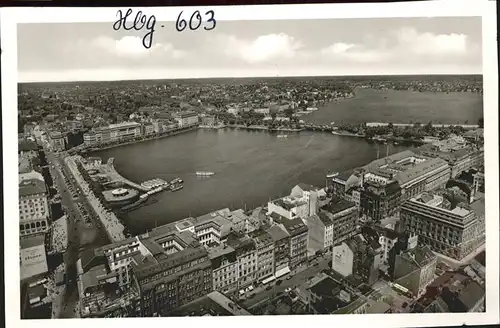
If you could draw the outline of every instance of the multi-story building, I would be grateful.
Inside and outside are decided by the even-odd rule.
[[[448,149],[440,149],[439,147],[432,145],[425,145],[418,149],[419,154],[431,158],[439,158],[447,162],[451,170],[450,174],[452,179],[458,176],[463,172],[468,171],[473,168],[478,168],[484,165],[484,150],[480,148],[468,146],[463,148],[451,151]]]
[[[396,256],[395,269],[395,283],[406,288],[415,296],[419,296],[423,294],[426,288],[434,279],[437,262],[437,256],[426,246],[422,247],[418,247],[404,252]]]
[[[48,268],[45,244],[45,239],[43,235],[32,235],[20,239],[20,277],[21,281],[30,280],[44,275],[48,272]]]
[[[378,243],[381,245],[382,251],[382,262],[387,265],[389,261],[389,256],[392,249],[397,245],[398,241],[402,236],[402,235],[391,229],[384,227],[377,226],[373,227],[369,226],[363,226],[361,229],[361,233],[369,235],[376,235],[378,239]]]
[[[115,124],[111,124],[107,126],[99,127],[87,132],[83,134],[84,144],[86,145],[90,145],[102,143],[115,142],[129,140],[142,135],[141,130],[141,124],[136,122],[123,122]]]
[[[321,211],[317,214],[307,218],[308,234],[308,251],[309,255],[312,255],[319,251],[323,251],[329,249],[333,246],[333,222],[328,215]]]
[[[358,218],[358,212],[356,204],[342,199],[333,201],[329,204],[322,207],[320,211],[320,214],[332,221],[332,240],[331,245],[336,245],[348,239],[356,234],[356,226]]]
[[[250,226],[249,218],[242,209],[237,209],[239,210],[232,211],[226,214],[225,213],[225,218],[230,221],[231,226],[232,230],[237,232],[246,233],[250,232],[252,229],[251,224]]]
[[[299,218],[303,220],[310,216],[309,204],[307,200],[302,197],[289,196],[281,198],[268,202],[268,213],[266,214],[276,213],[285,218],[292,220],[296,218]]]
[[[210,115],[204,115],[200,117],[201,119],[201,125],[209,127],[212,127],[216,125],[216,121],[214,116]]]
[[[346,193],[352,188],[359,186],[361,183],[360,173],[356,171],[350,170],[343,172],[339,173],[329,174],[326,181],[327,189],[331,192],[334,197],[342,199],[346,199]]]
[[[65,136],[60,132],[54,131],[49,133],[49,141],[51,146],[54,151],[63,151],[66,149],[66,145],[67,141],[65,140]]]
[[[307,261],[308,237],[308,229],[306,224],[299,218],[297,218],[290,220],[284,219],[279,222],[284,228],[287,232],[290,237],[290,257],[289,267],[293,269]]]
[[[401,219],[408,232],[418,235],[418,239],[419,245],[427,245],[434,251],[456,259],[460,260],[475,250],[484,243],[485,226],[484,217],[478,215],[465,204],[460,205],[452,209],[443,206],[444,200],[443,196],[423,194],[404,203],[401,209]]]
[[[410,151],[404,151],[381,159],[376,160],[367,165],[362,168],[361,183],[362,189],[360,199],[361,212],[366,217],[378,221],[386,217],[397,214],[399,207],[404,201],[413,197],[423,192],[443,188],[446,184],[450,177],[450,169],[448,163],[439,157],[432,158],[416,154]]]
[[[290,236],[286,230],[280,225],[272,225],[264,230],[269,233],[274,243],[274,268],[275,276],[279,278],[281,276],[290,272],[289,264],[290,260]]]
[[[126,316],[130,315],[151,316],[155,314],[166,314],[170,311],[199,297],[208,294],[212,289],[212,272],[211,263],[205,250],[189,231],[180,232],[172,225],[165,225],[145,234],[114,243],[95,250],[90,250],[83,253],[77,264],[77,270],[80,277],[78,282],[81,304],[81,316],[86,317],[96,317],[120,315]]]
[[[265,231],[260,229],[253,231],[250,235],[254,240],[257,251],[257,266],[258,270],[257,275],[257,280],[262,281],[269,277],[274,275],[275,271],[274,254],[274,244],[273,239],[270,234]]]
[[[50,215],[48,201],[48,194],[44,180],[36,179],[27,179],[21,181],[19,185],[19,193],[20,235],[25,236],[47,232],[49,225],[49,221]]]
[[[240,290],[245,288],[257,281],[257,278],[259,269],[257,264],[258,258],[258,254],[254,240],[248,236],[236,233],[232,233],[228,236],[227,243],[228,245],[235,249],[238,263],[238,287]]]
[[[175,115],[175,119],[177,122],[179,127],[186,127],[195,125],[199,123],[199,118],[197,113],[193,112],[182,112]]]
[[[319,208],[327,202],[326,192],[314,186],[301,183],[292,188],[290,195],[292,197],[301,198],[307,203],[309,211],[309,216],[316,214]]]
[[[238,268],[238,261],[235,249],[227,245],[219,245],[219,246],[209,249],[209,257],[211,261],[213,280],[213,289],[229,295],[237,292],[238,288],[239,273]]]
[[[230,211],[225,209],[207,214],[193,219],[189,219],[193,226],[195,235],[203,246],[210,247],[219,245],[226,239],[232,228],[232,225],[230,220],[226,218]]]
[[[149,136],[155,134],[155,129],[153,123],[149,122],[144,122],[141,127],[141,131],[142,135],[147,136]]]

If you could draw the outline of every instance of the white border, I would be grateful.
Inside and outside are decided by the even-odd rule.
[[[483,16],[483,63],[485,135],[486,215],[487,272],[486,313],[454,314],[416,314],[304,316],[232,317],[202,318],[143,318],[113,319],[95,319],[90,323],[110,327],[138,324],[159,325],[185,325],[220,326],[224,325],[267,326],[307,326],[312,323],[327,326],[337,323],[342,327],[358,327],[369,322],[371,327],[412,327],[472,324],[491,324],[499,322],[499,257],[497,252],[499,235],[498,152],[498,99],[495,2],[484,0],[461,1],[460,0],[407,3],[355,4],[291,5],[206,7],[195,8],[201,10],[216,9],[218,21],[355,18],[414,17]],[[46,325],[53,327],[65,327],[69,324],[79,327],[87,326],[91,321],[74,320],[70,322],[62,320],[20,320],[19,261],[18,218],[17,137],[17,23],[66,22],[111,22],[115,20],[117,8],[2,8],[0,17],[2,58],[2,105],[4,184],[4,229],[5,269],[6,321],[7,327],[40,327]],[[180,10],[194,11],[195,7],[158,7],[154,8],[140,8],[146,13],[155,15],[158,21],[175,21]]]

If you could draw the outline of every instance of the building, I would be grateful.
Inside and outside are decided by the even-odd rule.
[[[123,122],[115,124],[111,124],[107,126],[98,127],[89,132],[84,133],[83,137],[85,145],[91,145],[103,143],[116,142],[131,140],[142,135],[141,128],[141,124],[136,122]]]
[[[54,131],[49,133],[49,141],[50,145],[54,151],[63,151],[66,149],[66,145],[67,141],[65,140],[65,136],[60,132]]]
[[[382,262],[382,250],[380,245],[375,238],[361,234],[359,234],[339,245],[334,246],[332,256],[332,269],[345,277],[351,276],[358,279],[367,285],[371,285],[377,281],[379,276],[378,273],[380,265]]]
[[[232,228],[232,223],[227,217],[229,213],[229,209],[224,209],[200,216],[200,217],[189,219],[193,226],[195,235],[203,246],[210,247],[219,245],[226,240]]]
[[[199,123],[199,118],[197,113],[193,112],[183,112],[175,115],[175,119],[178,124],[179,127],[187,127],[195,125]]]
[[[34,170],[30,170],[32,171],[24,172],[20,172],[19,175],[19,181],[22,182],[22,181],[35,179],[43,182],[45,181],[42,174]]]
[[[226,214],[225,215],[226,219],[231,222],[230,223],[233,231],[235,231],[243,233],[248,233],[252,230],[253,230],[252,226],[250,225],[249,218],[244,212],[242,209],[237,209],[239,210],[232,211]]]
[[[448,271],[444,273],[427,286],[426,293],[419,299],[415,305],[415,312],[432,313],[454,313],[477,312],[484,312],[485,308],[485,287],[461,272]]]
[[[168,255],[164,253],[157,254],[149,261],[143,262],[133,268],[135,286],[139,290],[140,300],[140,316],[145,317],[157,315],[164,316],[169,314],[173,310],[207,294],[213,290],[212,282],[213,280],[211,263],[207,252],[202,246],[197,247],[189,247]]]
[[[351,276],[355,273],[354,268],[354,252],[346,242],[341,242],[343,243],[337,245],[333,247],[332,256],[332,270],[333,270],[345,277]]]
[[[25,236],[44,233],[48,231],[50,215],[48,201],[48,193],[46,187],[45,182],[38,179],[27,179],[21,181],[19,185],[19,201],[20,235]]]
[[[423,247],[417,247],[411,250],[406,251],[396,256],[395,267],[395,283],[407,289],[415,296],[421,296],[425,291],[427,286],[433,281],[437,263],[437,257],[428,246]]]
[[[274,243],[274,266],[275,276],[279,278],[280,277],[290,272],[289,264],[290,262],[290,236],[286,230],[280,225],[273,225],[264,229],[269,233]]]
[[[384,264],[388,264],[391,250],[395,247],[399,239],[402,238],[402,234],[398,233],[391,229],[384,227],[376,226],[372,227],[368,226],[362,226],[361,232],[366,235],[370,235],[378,237],[378,242],[381,246],[382,250],[382,261]]]
[[[484,194],[485,188],[485,182],[484,167],[483,169],[477,172],[473,175],[473,186],[474,194],[478,193],[479,192],[483,192]]]
[[[323,276],[316,280],[307,288],[309,297],[308,296],[307,303],[309,304],[316,314],[331,314],[338,310],[347,306],[351,301],[351,296],[343,287],[343,286],[335,281],[331,277]]]
[[[386,217],[397,214],[399,207],[404,201],[413,197],[425,191],[430,191],[445,187],[446,184],[450,177],[450,169],[448,163],[439,157],[434,158],[418,155],[411,151],[404,151],[381,159],[376,160],[361,168],[361,188],[360,203],[361,211],[364,216],[373,220],[378,221]]]
[[[299,218],[305,221],[306,218],[310,216],[310,205],[308,201],[302,197],[289,196],[281,198],[268,202],[268,214],[275,213],[290,220],[297,218]]]
[[[475,250],[484,243],[485,226],[483,217],[478,217],[474,211],[464,205],[457,206],[453,209],[449,209],[443,206],[444,198],[438,195],[423,194],[404,203],[401,209],[401,219],[408,231],[418,236],[419,245],[427,245],[434,251],[456,259],[460,260]]]
[[[78,284],[81,302],[80,307],[82,317],[149,316],[155,314],[163,314],[206,294],[212,290],[212,270],[210,260],[206,251],[189,231],[179,232],[174,225],[167,225],[155,229],[145,234],[114,243],[95,250],[88,250],[82,254],[77,264],[77,270],[80,277]]]
[[[313,255],[319,251],[321,252],[330,249],[333,245],[333,222],[328,215],[321,211],[317,214],[307,218],[308,234],[308,251],[309,255]]]
[[[459,149],[445,149],[432,145],[424,145],[418,149],[418,153],[429,158],[439,158],[447,162],[450,168],[450,177],[454,178],[458,176],[462,173],[474,168],[478,168],[484,165],[484,151],[483,149],[470,146],[462,147]]]
[[[332,223],[333,228],[332,231],[332,245],[336,245],[348,239],[357,233],[356,226],[358,219],[358,210],[356,204],[342,199],[340,200],[336,199],[321,208],[319,214],[321,220],[323,216],[323,220],[327,221],[327,217]]]
[[[301,183],[292,188],[290,195],[291,197],[300,198],[306,202],[308,206],[309,212],[308,216],[315,215],[321,206],[325,205],[325,202],[327,202],[326,192],[314,186]]]
[[[258,270],[257,277],[257,281],[262,281],[274,275],[275,271],[274,254],[274,242],[272,237],[269,233],[262,229],[258,229],[249,234],[253,239],[255,243],[257,252],[257,266]]]
[[[290,237],[289,239],[290,243],[289,267],[293,269],[307,261],[308,239],[308,228],[300,218],[296,218],[291,220],[284,219],[279,222],[284,228]]]
[[[149,122],[144,122],[141,127],[141,131],[142,135],[146,136],[150,136],[154,134],[155,134],[155,129],[153,123]]]
[[[248,316],[252,314],[218,291],[213,291],[213,292],[179,308],[170,314],[170,316],[178,317],[193,316],[199,317],[214,316],[241,316],[239,315]]]
[[[334,197],[342,199],[346,199],[346,194],[350,189],[361,185],[360,173],[356,171],[350,170],[345,172],[330,174],[327,177],[327,189],[331,192]]]
[[[201,119],[201,125],[209,127],[214,127],[216,124],[216,120],[214,116],[208,115],[204,115],[200,117]]]
[[[28,236],[30,237],[21,238],[20,243],[20,277],[22,282],[28,279],[33,279],[45,275],[48,271],[45,243],[44,244],[45,239],[43,235]]]
[[[239,278],[238,261],[236,254],[236,250],[227,245],[219,245],[219,246],[209,249],[209,257],[211,261],[213,280],[213,289],[229,295],[238,292],[238,282]]]
[[[258,257],[256,246],[254,240],[248,236],[236,233],[231,233],[228,237],[227,244],[235,249],[238,263],[238,288],[241,290],[251,285],[257,281],[258,273],[259,269],[257,265]]]

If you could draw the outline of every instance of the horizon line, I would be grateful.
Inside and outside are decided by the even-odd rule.
[[[261,79],[284,78],[324,78],[333,77],[337,78],[344,77],[379,77],[402,76],[479,76],[483,77],[484,73],[424,73],[402,74],[368,74],[366,75],[362,74],[340,75],[290,75],[268,76],[224,76],[202,77],[193,77],[147,78],[114,79],[104,80],[70,80],[48,81],[18,81],[17,84],[53,83],[79,83],[102,82],[119,82],[142,81],[180,80],[197,80],[220,79]]]

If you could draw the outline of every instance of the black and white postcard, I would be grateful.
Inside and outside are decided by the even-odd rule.
[[[451,8],[446,1],[382,4],[134,8],[43,8],[5,9],[1,11],[5,261],[7,326],[130,325],[282,325],[312,325],[404,327],[499,323],[498,217],[498,86],[494,2],[456,1]],[[116,321],[139,317],[141,322]],[[233,317],[210,320],[207,316]]]

